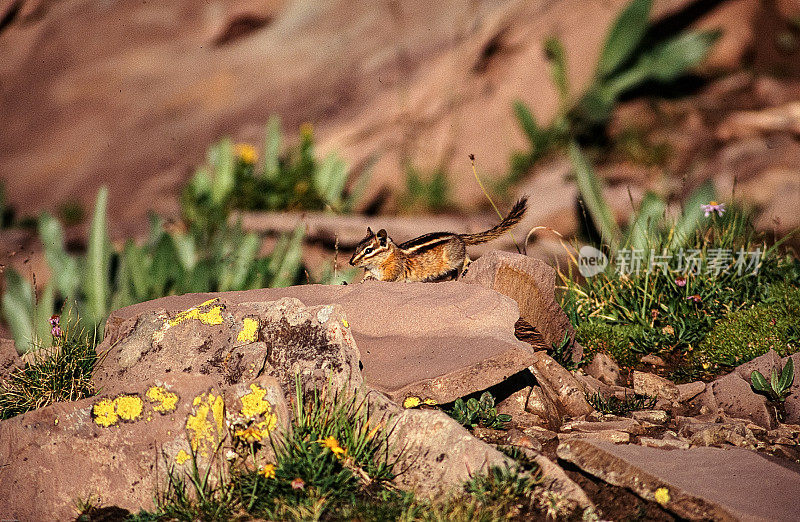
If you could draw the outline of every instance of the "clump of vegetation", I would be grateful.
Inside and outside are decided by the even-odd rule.
[[[640,339],[643,335],[643,328],[638,326],[619,324],[612,325],[601,322],[581,322],[576,328],[576,339],[584,348],[584,361],[588,364],[597,353],[604,353],[609,355],[618,363],[624,366],[635,366],[640,355],[635,349],[634,339]]]
[[[769,384],[761,371],[755,370],[751,373],[751,387],[757,392],[767,396],[770,400],[783,403],[790,393],[790,389],[794,380],[794,366],[792,358],[788,358],[786,363],[783,369],[777,368],[772,368]]]
[[[580,98],[572,98],[567,76],[566,55],[562,44],[556,37],[546,40],[545,49],[551,61],[551,75],[560,97],[560,108],[550,127],[541,127],[526,106],[519,101],[514,104],[514,112],[530,144],[529,150],[512,155],[510,175],[503,183],[507,185],[519,179],[539,160],[554,150],[577,147],[578,143],[596,143],[604,138],[606,126],[614,107],[622,95],[648,83],[668,84],[684,76],[707,56],[720,33],[716,31],[688,31],[660,40],[648,38],[652,0],[632,0],[616,19],[605,40],[592,83]],[[658,160],[659,154],[647,160]]]
[[[587,394],[586,398],[590,405],[597,411],[605,414],[624,415],[634,411],[654,408],[658,398],[645,395],[634,394],[630,396],[626,396],[622,399],[615,396],[604,397],[600,392],[592,394]]]
[[[157,510],[129,517],[128,521],[183,520],[225,520],[254,517],[272,520],[493,520],[515,514],[521,516],[548,511],[560,516],[572,514],[572,506],[541,489],[542,477],[538,465],[514,448],[506,452],[518,463],[511,467],[492,468],[485,474],[477,474],[464,484],[463,489],[449,496],[435,500],[417,498],[413,492],[398,491],[389,483],[396,473],[386,425],[371,418],[364,402],[347,393],[301,393],[297,384],[293,425],[290,431],[269,436],[244,438],[244,434],[230,434],[238,455],[217,468],[217,480],[208,480],[212,469],[198,470],[196,463],[182,475],[174,470],[170,472],[166,489],[157,495]],[[274,462],[254,467],[255,457],[264,445],[270,443],[275,455]]]
[[[498,414],[495,406],[495,402],[494,398],[490,392],[484,392],[479,399],[472,397],[465,401],[459,397],[453,404],[453,408],[447,413],[465,427],[472,428],[479,426],[487,428],[497,429],[501,429],[505,427],[507,423],[511,421],[511,416],[507,414]]]
[[[0,420],[5,419],[58,402],[79,400],[94,394],[94,386],[91,380],[92,372],[97,359],[94,340],[83,331],[78,330],[73,322],[67,321],[62,325],[59,316],[53,316],[49,322],[51,326],[51,335],[54,339],[53,346],[39,349],[30,355],[30,360],[21,367],[14,369],[6,379],[0,383]]]
[[[408,212],[414,211],[443,212],[452,206],[449,183],[444,169],[438,168],[427,174],[423,174],[420,170],[409,165],[406,169],[406,183],[405,192],[398,197],[398,204],[402,210]]]
[[[348,166],[337,154],[331,153],[320,160],[316,156],[312,126],[308,124],[301,127],[299,145],[282,152],[282,136],[278,117],[272,117],[267,126],[263,155],[260,165],[257,150],[250,145],[242,144],[236,146],[229,140],[223,140],[209,149],[207,163],[214,168],[200,167],[183,192],[181,199],[183,211],[188,220],[194,222],[201,221],[209,207],[218,209],[226,215],[231,209],[250,210],[325,210],[349,213],[365,188],[368,180],[368,171],[363,172],[349,192],[345,189],[349,174]]]
[[[701,363],[722,366],[734,366],[764,354],[773,348],[781,357],[800,351],[800,342],[794,334],[796,326],[800,323],[800,288],[781,285],[772,285],[770,293],[766,300],[751,307],[731,312],[713,326],[693,354],[693,358]]]

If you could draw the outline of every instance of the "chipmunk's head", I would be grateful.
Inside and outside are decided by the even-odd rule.
[[[388,236],[386,230],[382,229],[375,233],[368,227],[366,236],[358,245],[355,252],[349,261],[351,265],[368,269],[379,266],[383,262],[391,255],[392,240]]]

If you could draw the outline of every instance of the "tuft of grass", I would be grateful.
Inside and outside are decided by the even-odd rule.
[[[646,243],[638,247],[626,243],[628,267],[631,249],[638,248],[643,260],[639,270],[621,270],[619,251],[605,272],[580,280],[571,270],[561,274],[565,290],[561,303],[577,330],[577,340],[584,345],[589,356],[600,351],[608,353],[624,366],[634,366],[642,353],[678,354],[690,362],[681,372],[687,375],[710,377],[767,351],[770,346],[784,354],[798,348],[791,341],[792,323],[797,321],[798,298],[796,292],[800,284],[800,261],[779,253],[780,242],[768,247],[764,238],[757,236],[747,215],[734,207],[720,216],[700,217],[693,234],[685,233],[692,228],[683,224],[690,209],[670,228],[663,230],[642,223]],[[691,254],[703,262],[697,270],[678,266],[677,258]],[[670,261],[669,270],[648,266],[648,259],[654,254]],[[721,252],[728,252],[732,257],[721,261],[717,270],[708,263]],[[737,266],[739,253],[754,253],[745,258],[748,266]],[[632,219],[634,224],[642,221],[640,214]]]
[[[23,367],[13,370],[7,379],[0,384],[0,420],[5,419],[58,402],[65,402],[79,400],[93,395],[96,391],[90,377],[98,357],[95,350],[95,339],[68,322],[61,336],[56,338],[53,346],[40,349],[30,354],[31,360]]]
[[[429,173],[424,173],[409,164],[406,168],[406,184],[405,191],[399,196],[398,201],[400,208],[406,212],[418,211],[423,212],[442,212],[452,207],[450,188],[446,172],[441,168],[435,169]]]

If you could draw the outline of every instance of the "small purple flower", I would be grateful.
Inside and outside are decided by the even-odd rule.
[[[62,331],[59,325],[55,324],[52,328],[51,333],[54,337],[59,338],[61,337],[63,332]]]
[[[696,294],[694,295],[692,295],[685,298],[696,303],[701,303],[702,301],[700,295]]]
[[[52,327],[58,326],[60,322],[60,316],[55,314],[50,317],[49,322],[50,323]]]
[[[685,287],[687,282],[686,278],[682,276],[678,276],[675,280],[675,284],[679,287]]]
[[[701,209],[704,211],[706,217],[715,212],[720,216],[725,212],[724,203],[718,203],[715,201],[711,201],[705,205],[701,205]]]

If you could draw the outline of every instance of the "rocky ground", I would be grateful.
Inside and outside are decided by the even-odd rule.
[[[295,373],[306,387],[328,384],[364,392],[375,418],[390,419],[392,448],[405,472],[395,480],[398,487],[436,496],[491,466],[511,462],[497,447],[513,446],[540,465],[549,497],[580,511],[590,510],[607,519],[797,520],[800,513],[793,495],[800,487],[800,384],[794,383],[780,422],[772,405],[749,388],[749,374],[754,368],[766,373],[781,360],[772,351],[709,383],[697,382],[677,385],[653,373],[635,371],[626,379],[610,360],[598,355],[584,372],[569,372],[547,353],[572,328],[553,298],[554,271],[545,264],[530,258],[496,252],[477,260],[463,281],[434,284],[369,283],[347,286],[313,286],[168,297],[118,310],[110,316],[99,351],[104,356],[94,376],[100,394],[74,403],[59,403],[0,422],[0,483],[16,493],[0,499],[0,516],[28,520],[74,517],[74,498],[98,493],[105,504],[133,511],[152,507],[153,490],[164,478],[164,463],[184,464],[190,447],[206,462],[224,435],[226,423],[245,415],[270,416],[276,430],[288,426]],[[507,429],[473,428],[470,432],[436,408],[487,390],[495,394],[498,411],[513,416]],[[631,398],[636,394],[655,397],[645,408],[617,415],[598,412],[587,398],[598,392],[605,397]],[[4,343],[3,371],[19,363]],[[574,346],[572,357],[580,357],[580,346]]]

